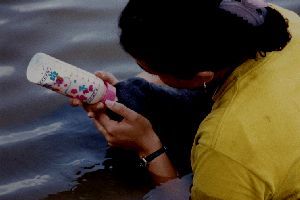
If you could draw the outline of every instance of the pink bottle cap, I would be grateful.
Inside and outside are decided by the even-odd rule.
[[[106,86],[106,92],[102,99],[100,100],[103,102],[107,101],[105,100],[115,101],[117,100],[116,93],[116,88],[110,84],[106,82],[104,82]]]

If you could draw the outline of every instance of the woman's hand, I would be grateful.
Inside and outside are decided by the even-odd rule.
[[[162,145],[158,137],[154,131],[153,131],[151,123],[146,118],[132,110],[120,103],[107,100],[105,103],[108,108],[117,114],[123,117],[123,120],[119,122],[112,120],[103,112],[98,114],[94,120],[95,124],[99,131],[103,134],[107,141],[109,145],[123,148],[132,149],[136,150],[139,154],[141,156],[149,155],[150,154],[162,147]]]
[[[129,149],[134,149],[142,155],[147,155],[158,149],[162,146],[156,134],[155,134],[149,121],[141,115],[126,107],[122,104],[110,101],[106,101],[106,106],[101,102],[92,105],[84,103],[77,99],[71,99],[71,106],[82,106],[86,110],[87,114],[94,122],[97,128],[104,136],[110,146],[116,146]],[[116,77],[110,73],[101,71],[99,71],[94,74],[101,79],[113,85],[119,82]],[[104,113],[105,107],[107,107],[124,118],[121,122],[113,121]]]
[[[108,142],[109,145],[114,146],[136,150],[140,157],[147,156],[156,151],[162,147],[160,140],[156,134],[153,130],[151,124],[146,118],[132,110],[117,102],[107,101],[105,103],[106,106],[114,112],[122,116],[123,120],[119,122],[112,120],[103,112],[93,119],[98,129],[104,136]],[[175,178],[177,177],[177,173],[171,162],[165,153],[152,160],[148,166],[148,172],[152,175],[153,181],[157,184],[159,184]]]

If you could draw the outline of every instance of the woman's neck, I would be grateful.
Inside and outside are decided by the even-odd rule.
[[[221,87],[234,70],[236,68],[232,68],[228,67],[218,71],[214,72],[214,77],[212,81],[208,83],[208,92],[212,95],[214,95],[218,89],[219,88]]]

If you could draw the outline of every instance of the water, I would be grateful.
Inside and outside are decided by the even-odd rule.
[[[134,76],[139,70],[131,58],[124,53],[118,44],[118,35],[117,22],[119,14],[127,1],[117,0],[63,0],[40,1],[28,0],[1,0],[0,5],[0,85],[1,94],[0,111],[0,199],[35,199],[44,198],[52,194],[73,188],[79,183],[83,175],[89,172],[98,177],[97,184],[102,186],[98,191],[103,190],[103,199],[110,199],[109,191],[114,192],[119,188],[123,188],[123,199],[141,198],[146,191],[140,187],[125,187],[121,180],[117,180],[111,174],[104,172],[102,164],[106,147],[106,142],[98,133],[84,112],[79,108],[73,108],[68,105],[68,99],[30,83],[26,79],[26,68],[31,57],[37,52],[44,52],[65,61],[93,72],[97,70],[104,70],[112,72],[120,79]]]
[[[84,112],[79,108],[70,108],[67,98],[29,83],[26,79],[26,68],[31,57],[37,52],[44,52],[55,57],[92,72],[98,70],[105,70],[114,73],[120,80],[133,76],[140,71],[132,59],[124,53],[118,44],[117,19],[127,0],[0,0],[0,89],[1,93],[0,110],[0,200],[61,199],[141,199],[149,188],[135,179],[130,181],[115,176],[103,170],[102,164],[106,147],[106,141],[98,133]],[[300,0],[276,0],[278,4],[300,12]]]

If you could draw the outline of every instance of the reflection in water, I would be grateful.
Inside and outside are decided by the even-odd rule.
[[[71,200],[88,199],[93,200],[97,199],[106,200],[113,200],[117,199],[128,200],[135,200],[142,199],[143,195],[150,189],[149,179],[143,178],[137,173],[136,176],[127,177],[123,174],[115,174],[107,170],[99,170],[87,173],[77,179],[77,185],[68,191],[61,192],[57,194],[53,195],[49,195],[45,200]]]
[[[21,189],[33,187],[41,185],[47,182],[51,177],[48,175],[41,175],[43,176],[38,175],[31,179],[27,179],[11,183],[4,185],[0,185],[0,196],[3,195],[11,193]]]
[[[101,42],[109,41],[113,41],[118,39],[117,35],[112,34],[111,35],[109,30],[103,29],[104,30],[79,34],[75,36],[71,39],[71,42],[74,43],[97,41]]]
[[[45,10],[54,9],[58,9],[68,7],[65,5],[68,5],[70,1],[66,1],[66,0],[64,1],[46,1],[40,2],[26,3],[15,5],[10,7],[11,9],[20,12],[31,12]]]
[[[5,24],[9,22],[9,20],[1,19],[0,20],[0,26]]]
[[[0,136],[0,146],[3,145],[18,142],[24,141],[30,139],[35,138],[39,136],[46,135],[55,134],[55,132],[61,128],[63,124],[61,122],[57,122],[46,126],[42,126],[28,131],[22,131],[15,133],[11,133],[7,135],[4,135]]]
[[[89,0],[88,2],[89,4],[83,6],[81,2],[80,1],[68,0],[45,0],[47,1],[30,2],[20,3],[16,5],[10,6],[11,9],[20,12],[30,12],[48,10],[54,9],[71,8],[81,7],[86,8],[91,8],[112,9],[119,9],[123,7],[124,3],[126,3],[126,1],[122,0],[116,0],[110,1],[112,0],[101,0],[101,3],[97,0]]]
[[[15,68],[11,66],[0,66],[0,78],[5,76],[9,76],[13,74],[15,72]],[[0,22],[1,24],[1,20]]]

